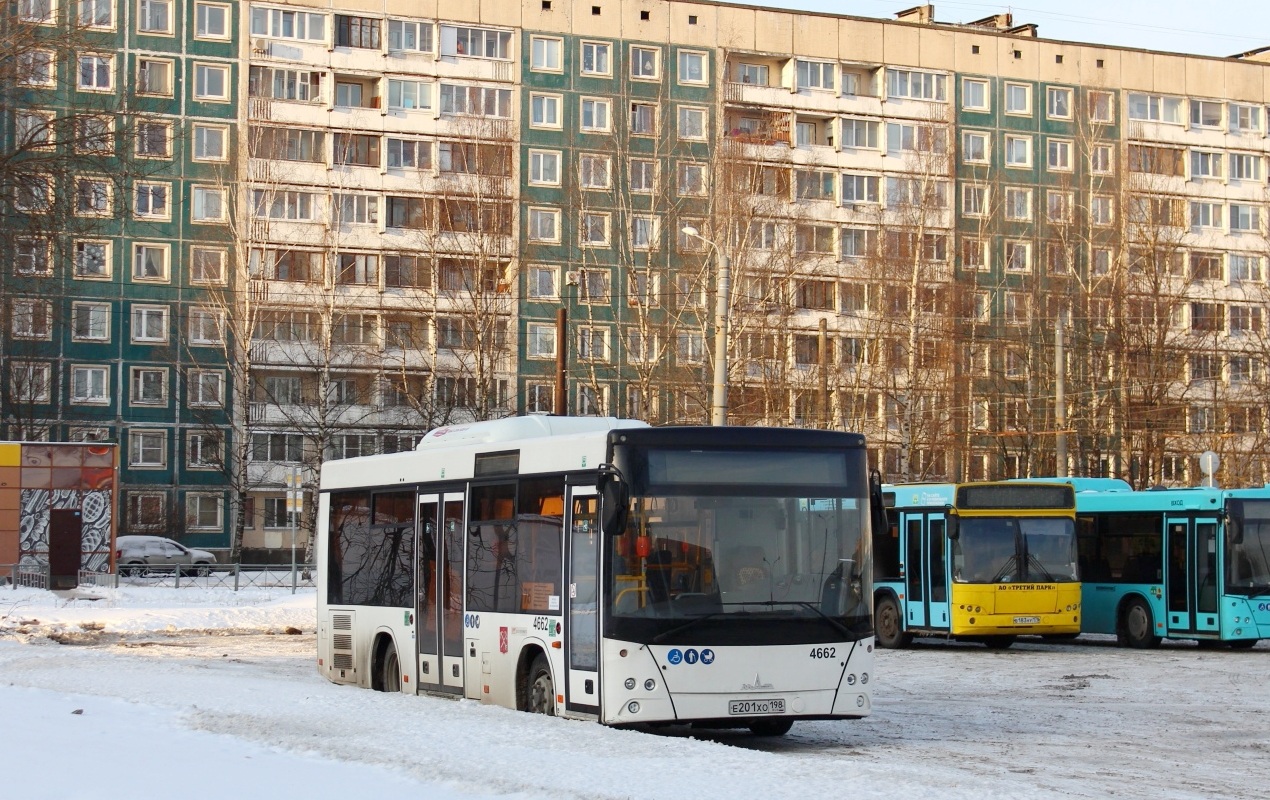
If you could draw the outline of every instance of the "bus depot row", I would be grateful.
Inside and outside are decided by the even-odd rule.
[[[1137,490],[1119,479],[1057,478],[970,484],[900,484],[884,486],[887,524],[873,531],[875,626],[879,647],[905,647],[916,636],[945,636],[1005,649],[1021,634],[1062,640],[1086,633],[1115,635],[1122,646],[1152,648],[1166,638],[1191,639],[1206,647],[1252,648],[1260,638],[1270,638],[1270,486],[1244,489],[1201,488]]]

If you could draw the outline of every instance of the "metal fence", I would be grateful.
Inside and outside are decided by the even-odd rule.
[[[228,588],[236,591],[247,588],[290,588],[293,593],[300,588],[314,588],[315,567],[309,563],[294,566],[229,564],[204,566],[147,566],[125,567],[119,572],[99,572],[80,570],[78,576],[78,585],[111,588],[123,586],[149,586],[171,588]],[[40,564],[26,565],[0,565],[0,586],[23,587],[47,589],[51,586],[49,566]]]
[[[16,590],[19,586],[31,588],[48,589],[51,584],[48,565],[36,564],[9,564],[0,566],[0,586],[9,586]]]

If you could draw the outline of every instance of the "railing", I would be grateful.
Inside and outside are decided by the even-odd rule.
[[[15,590],[20,586],[29,588],[48,589],[51,584],[49,566],[41,564],[9,564],[0,566],[0,586],[9,585]]]
[[[311,564],[298,564],[293,568],[288,565],[252,565],[231,564],[227,565],[141,565],[120,567],[117,573],[101,574],[108,582],[104,584],[98,579],[93,581],[95,585],[117,586],[152,586],[170,588],[227,588],[237,591],[244,588],[290,588],[293,594],[298,588],[314,588],[315,567]]]
[[[315,569],[312,564],[286,565],[252,565],[230,564],[205,566],[201,565],[125,566],[115,573],[80,570],[78,574],[78,585],[105,588],[117,588],[121,586],[149,586],[171,588],[229,588],[235,591],[247,588],[290,588],[293,594],[300,588],[315,588]],[[49,566],[38,564],[0,564],[0,587],[48,589],[51,584]]]

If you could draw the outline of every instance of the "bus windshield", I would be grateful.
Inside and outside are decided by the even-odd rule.
[[[626,531],[612,540],[608,568],[610,618],[619,639],[673,642],[679,633],[720,644],[755,636],[779,642],[782,629],[791,641],[830,641],[855,638],[857,626],[869,626],[872,568],[867,537],[867,501],[862,497],[810,497],[762,496],[762,492],[729,487],[723,494],[649,494],[632,498]]]
[[[1229,545],[1226,562],[1226,575],[1227,592],[1249,596],[1270,594],[1270,501],[1245,500],[1231,504],[1232,512],[1238,516],[1240,535]]]
[[[954,580],[965,583],[1044,582],[1077,582],[1075,525],[1072,519],[1052,517],[961,517],[959,527],[960,534],[952,546]]]

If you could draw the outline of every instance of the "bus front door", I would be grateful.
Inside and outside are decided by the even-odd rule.
[[[905,595],[904,602],[906,628],[923,628],[927,626],[925,585],[926,581],[926,568],[923,542],[924,524],[924,515],[919,512],[909,512],[902,515],[902,523],[905,536]]]
[[[462,601],[464,498],[462,493],[420,495],[419,500],[419,519],[416,567],[416,640],[418,644],[418,680],[420,689],[460,694],[463,688],[463,624]]]
[[[1167,633],[1217,633],[1219,629],[1218,600],[1219,575],[1216,562],[1217,520],[1200,518],[1169,518],[1166,523],[1167,529],[1166,551],[1168,555],[1165,591],[1167,599]]]
[[[598,518],[598,500],[595,487],[570,486],[569,490],[568,515],[564,525],[567,533],[565,613],[566,617],[564,634],[566,707],[570,712],[598,715],[600,710],[599,651],[600,634],[599,625],[600,616],[599,591],[600,540]]]

